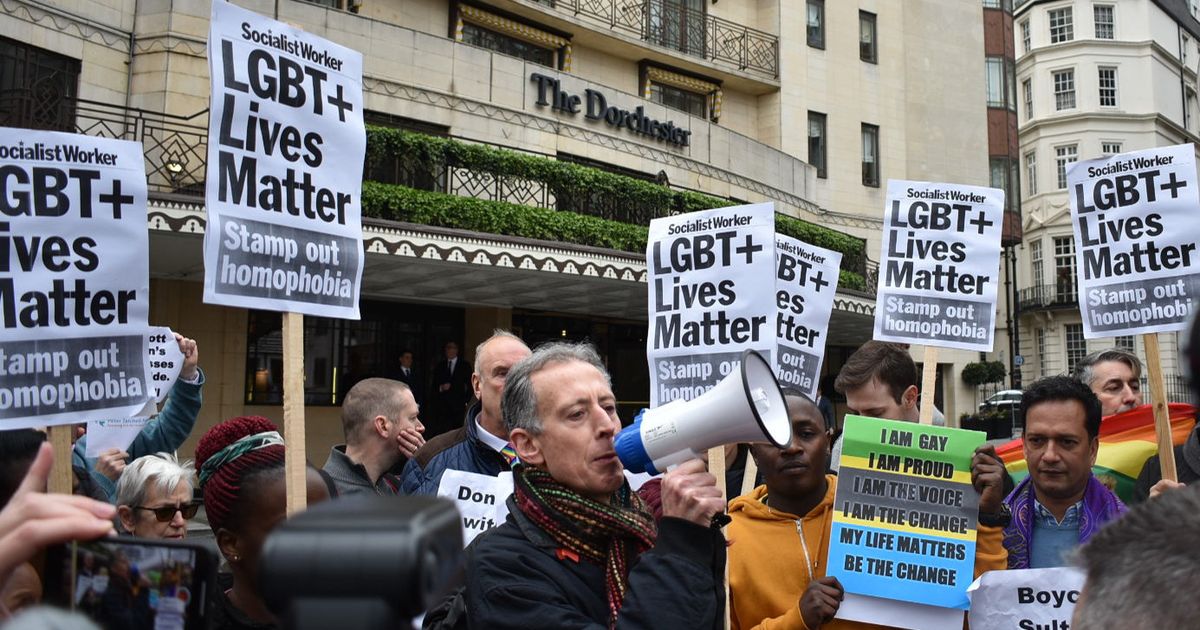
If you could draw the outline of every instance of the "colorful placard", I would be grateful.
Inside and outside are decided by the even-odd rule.
[[[838,479],[828,560],[829,574],[838,577],[847,592],[961,610],[969,607],[966,591],[973,578],[979,494],[972,487],[970,465],[975,449],[985,441],[985,433],[848,415],[843,436],[844,443]]]

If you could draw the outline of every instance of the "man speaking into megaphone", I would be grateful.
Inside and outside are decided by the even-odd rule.
[[[465,602],[470,627],[504,628],[622,626],[628,624],[658,628],[719,628],[723,627],[725,542],[719,530],[709,527],[712,518],[726,508],[715,479],[696,458],[683,461],[665,475],[662,485],[662,519],[657,523],[625,480],[624,468],[613,445],[621,426],[608,372],[589,345],[556,343],[542,346],[509,371],[502,400],[502,416],[521,463],[514,470],[514,494],[508,499],[509,517],[505,523],[480,535],[467,550]]]

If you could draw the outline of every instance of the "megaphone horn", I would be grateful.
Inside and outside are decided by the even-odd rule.
[[[668,467],[696,457],[713,447],[737,442],[767,442],[784,449],[791,441],[792,433],[783,394],[770,365],[762,355],[752,349],[742,353],[739,370],[730,374],[705,393],[689,401],[677,400],[665,405],[645,411],[639,419],[619,433],[615,440],[615,450],[626,469],[636,473],[658,474]]]

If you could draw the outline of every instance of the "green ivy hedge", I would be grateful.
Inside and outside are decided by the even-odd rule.
[[[730,205],[728,200],[692,191],[680,191],[635,178],[541,156],[384,127],[367,126],[368,161],[374,165],[385,159],[399,158],[430,166],[453,165],[503,176],[516,177],[542,182],[555,191],[573,191],[575,197],[601,195],[624,208],[646,208],[654,217],[709,209]],[[864,240],[809,222],[777,213],[777,231],[814,245],[842,253],[842,269],[852,272],[860,278],[866,267]]]
[[[638,254],[645,252],[648,236],[648,227],[578,214],[501,202],[419,190],[397,185],[365,181],[362,192],[362,211],[364,216],[419,224],[607,248]],[[838,287],[846,289],[867,290],[865,278],[859,273],[841,269]]]

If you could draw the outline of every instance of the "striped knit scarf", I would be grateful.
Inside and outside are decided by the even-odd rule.
[[[630,565],[634,559],[653,546],[657,533],[654,521],[642,502],[626,483],[614,494],[611,505],[588,499],[561,484],[544,471],[519,464],[514,472],[514,494],[518,508],[563,548],[586,560],[606,567],[605,583],[609,610],[609,627],[614,628],[623,601]]]

